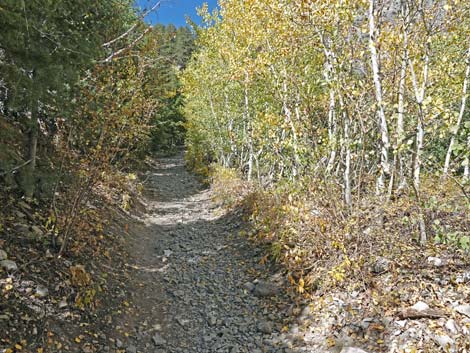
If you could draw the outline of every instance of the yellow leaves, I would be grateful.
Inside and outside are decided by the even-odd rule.
[[[71,280],[73,285],[80,287],[88,285],[91,281],[91,277],[86,271],[83,265],[77,265],[75,266],[71,266],[70,268],[70,272],[72,277]]]
[[[336,342],[334,338],[332,337],[328,337],[326,340],[327,346],[330,348],[334,347],[335,345],[336,347]]]
[[[262,257],[259,261],[259,264],[263,265],[267,262],[269,258],[269,254],[266,254],[266,255]]]
[[[296,281],[295,280],[290,273],[287,275],[287,278],[289,282],[292,286],[296,284]]]
[[[128,180],[135,181],[137,179],[137,175],[134,173],[130,173],[126,175],[126,177]]]
[[[345,259],[338,265],[332,268],[328,273],[332,279],[336,282],[343,282],[345,279],[347,275],[347,271],[351,266],[351,262],[347,256],[345,256]]]
[[[304,287],[305,283],[303,279],[304,278],[300,278],[298,284],[297,291],[301,294],[305,292],[305,288]]]
[[[81,343],[81,339],[78,335],[77,338],[76,336],[74,340],[77,344]]]

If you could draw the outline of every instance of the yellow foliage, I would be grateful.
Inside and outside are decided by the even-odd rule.
[[[70,267],[71,279],[72,284],[78,287],[80,287],[88,285],[91,281],[91,277],[86,271],[83,265],[75,265],[77,266],[72,266]]]

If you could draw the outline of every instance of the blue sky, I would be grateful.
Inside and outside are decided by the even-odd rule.
[[[197,23],[200,23],[200,20],[195,9],[196,7],[200,7],[204,2],[207,2],[211,11],[217,4],[217,0],[162,0],[162,3],[159,9],[146,17],[146,21],[152,24],[158,23],[167,24],[171,23],[178,27],[186,25],[185,16],[188,15],[191,19]],[[150,8],[155,4],[157,0],[136,0],[136,3],[142,8]]]

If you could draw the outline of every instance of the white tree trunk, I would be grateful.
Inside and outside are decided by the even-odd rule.
[[[247,180],[250,181],[252,180],[253,168],[253,160],[254,156],[253,143],[253,126],[250,118],[249,109],[248,83],[249,75],[245,70],[245,78],[244,101],[244,118],[247,123],[248,145],[248,154],[249,152],[248,161],[248,167]]]
[[[470,179],[470,162],[469,158],[470,150],[470,134],[467,138],[467,151],[466,156],[464,160],[464,171],[463,180],[464,182],[468,182]]]
[[[344,194],[344,198],[345,204],[350,208],[352,204],[351,183],[351,160],[350,122],[349,116],[345,106],[341,95],[339,95],[339,99],[344,125],[344,137],[343,135],[345,153],[344,162],[345,166],[343,175],[343,179],[344,185],[343,184]]]
[[[283,107],[282,107],[286,121],[291,131],[293,141],[294,157],[293,175],[295,178],[298,174],[298,168],[300,165],[300,159],[298,154],[298,150],[297,133],[295,126],[292,119],[292,112],[287,102],[288,98],[287,77],[287,73],[284,68],[284,79],[282,84],[283,96]]]
[[[429,47],[427,47],[424,60],[423,77],[421,87],[419,87],[413,64],[410,59],[409,63],[412,79],[413,86],[415,94],[415,98],[418,105],[418,117],[416,130],[415,147],[415,153],[413,167],[413,185],[416,195],[418,201],[419,209],[418,219],[420,236],[420,242],[423,246],[427,241],[427,236],[425,226],[424,216],[421,205],[420,190],[421,157],[424,141],[425,128],[424,125],[424,110],[423,103],[428,79],[429,65]]]
[[[375,24],[375,0],[369,0],[369,47],[375,92],[377,107],[377,111],[379,119],[379,130],[381,135],[380,160],[380,170],[377,182],[377,193],[382,196],[385,186],[385,179],[390,173],[389,159],[388,158],[390,141],[389,136],[387,122],[384,109],[382,85],[380,76],[380,72],[378,60],[378,55],[375,40],[376,27]]]
[[[416,132],[416,139],[415,158],[413,168],[413,178],[415,186],[419,191],[420,181],[421,154],[424,140],[424,111],[423,105],[428,78],[429,64],[429,56],[427,52],[424,59],[423,79],[421,87],[419,87],[413,64],[410,59],[410,69],[412,77],[412,81],[415,94],[415,98],[418,105],[418,118]]]
[[[219,136],[219,142],[218,146],[216,145],[215,149],[219,149],[219,155],[224,167],[229,167],[226,163],[227,160],[224,151],[224,135],[222,129],[220,125],[219,120],[215,111],[212,95],[212,93],[209,93],[209,100],[211,112],[213,118],[217,129],[217,132]]]
[[[468,83],[470,74],[470,47],[467,51],[466,64],[466,68],[462,92],[460,109],[457,121],[452,133],[451,139],[448,148],[446,155],[443,171],[443,176],[447,175],[449,170],[452,153],[453,148],[455,141],[457,135],[464,116],[466,106],[467,96]]]
[[[398,97],[397,129],[396,151],[397,165],[397,171],[396,169],[397,176],[398,188],[399,190],[405,187],[406,181],[404,170],[405,161],[402,152],[405,131],[404,122],[405,98],[406,81],[406,77],[408,58],[408,36],[404,30],[403,56],[401,64]]]
[[[325,67],[323,73],[324,78],[328,86],[329,92],[329,99],[328,122],[328,128],[329,154],[330,154],[326,170],[327,174],[331,173],[333,168],[336,157],[336,148],[337,150],[336,141],[337,128],[336,115],[336,105],[335,90],[333,86],[333,67],[334,55],[331,49],[331,44],[329,40],[321,33],[319,33],[320,38],[323,45],[323,49],[325,57]]]

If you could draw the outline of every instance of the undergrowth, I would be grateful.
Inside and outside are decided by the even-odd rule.
[[[418,244],[419,231],[416,202],[412,196],[400,196],[385,202],[378,198],[371,192],[364,192],[353,208],[348,210],[341,201],[341,188],[318,179],[306,178],[294,182],[282,182],[273,187],[265,189],[244,182],[236,171],[219,167],[212,167],[211,180],[216,199],[222,200],[227,207],[242,208],[254,227],[251,238],[269,245],[269,257],[285,266],[288,279],[297,292],[306,295],[323,293],[335,287],[359,290],[375,286],[370,274],[382,271],[379,264],[384,261],[390,269],[409,266],[419,268],[424,265],[426,257],[437,254],[444,250],[463,258],[469,250],[470,222],[468,216],[470,209],[469,200],[452,185],[452,181],[438,182],[430,176],[423,184],[423,200],[427,229],[430,240],[424,247]]]

